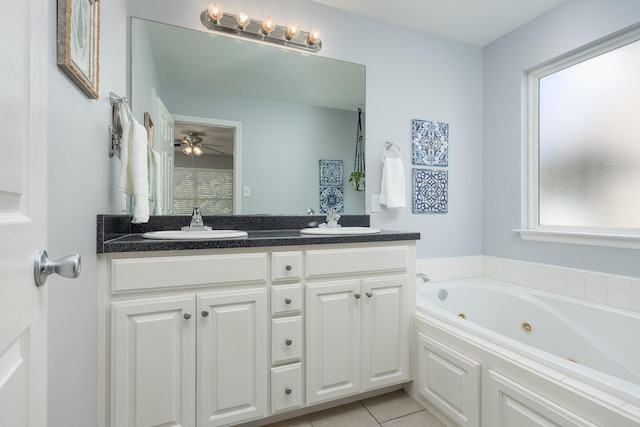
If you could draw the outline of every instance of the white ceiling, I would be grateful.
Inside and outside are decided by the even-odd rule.
[[[313,1],[350,12],[421,31],[476,46],[483,47],[564,2],[566,0],[395,0],[391,1],[373,0],[313,0]]]

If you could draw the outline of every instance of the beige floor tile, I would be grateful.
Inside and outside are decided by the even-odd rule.
[[[313,427],[379,427],[378,423],[364,407],[359,401],[353,403],[309,414],[308,417]]]
[[[398,418],[392,420],[388,422],[382,424],[383,427],[447,427],[433,415],[429,412],[425,410],[425,411],[418,412]]]
[[[383,423],[393,419],[417,412],[425,410],[423,406],[412,398],[403,390],[398,391],[366,399],[362,401],[367,410],[375,417],[378,422]]]
[[[300,417],[294,418],[276,423],[272,423],[264,427],[313,427],[307,416],[302,416]]]

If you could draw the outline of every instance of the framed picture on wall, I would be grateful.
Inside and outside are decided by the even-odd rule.
[[[99,0],[57,0],[57,64],[82,91],[90,98],[98,99],[99,63]]]

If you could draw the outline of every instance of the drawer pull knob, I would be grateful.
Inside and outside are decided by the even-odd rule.
[[[292,266],[290,265],[286,265],[285,268],[286,271],[290,271],[292,270]]]
[[[292,340],[287,338],[285,341],[285,343],[288,347],[289,346],[292,344]]]
[[[187,320],[191,318],[192,316],[193,315],[189,312],[185,312],[183,316],[185,320],[186,319]]]
[[[209,316],[209,312],[205,310],[204,309],[201,313],[202,318],[203,317],[207,317]]]
[[[289,298],[285,298],[285,304],[291,304],[292,300]]]
[[[373,296],[372,292],[366,292],[366,296],[370,298]]]
[[[290,395],[292,393],[292,389],[290,387],[286,387],[285,389],[285,393],[286,395]]]
[[[356,293],[355,295],[354,293],[354,297],[357,299],[360,299],[361,298],[361,294],[360,293]]]

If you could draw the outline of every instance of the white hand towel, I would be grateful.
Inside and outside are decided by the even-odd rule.
[[[133,223],[146,223],[149,219],[148,186],[147,153],[147,133],[145,128],[134,119],[129,122],[125,122],[121,144],[121,170],[119,184],[119,190],[128,194],[133,195]]]
[[[401,158],[392,158],[384,157],[382,176],[381,189],[379,200],[381,205],[385,205],[389,208],[398,208],[405,207],[405,180],[403,164]]]

